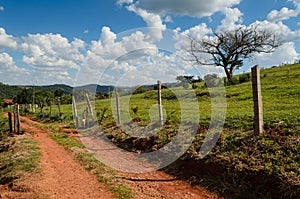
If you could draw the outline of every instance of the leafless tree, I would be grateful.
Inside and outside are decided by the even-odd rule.
[[[274,33],[268,30],[264,30],[258,29],[258,26],[249,26],[247,27],[239,27],[235,29],[222,32],[214,32],[212,37],[207,37],[199,40],[191,38],[190,48],[188,51],[192,58],[192,61],[200,65],[211,65],[220,66],[224,68],[228,81],[230,82],[232,81],[233,71],[240,68],[243,64],[243,60],[252,57],[256,53],[270,53],[274,51],[282,42],[277,39]],[[207,54],[212,55],[207,59],[203,58],[203,54]]]

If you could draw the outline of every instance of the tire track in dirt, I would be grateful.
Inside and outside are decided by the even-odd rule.
[[[68,152],[61,146],[55,143],[48,135],[46,130],[35,127],[34,124],[41,124],[38,122],[34,121],[27,117],[21,117],[22,125],[22,129],[33,134],[33,139],[40,143],[42,153],[41,162],[42,173],[34,176],[27,179],[30,185],[30,190],[35,190],[39,197],[56,198],[62,199],[67,198],[86,198],[90,199],[95,198],[103,198],[107,199],[114,198],[113,194],[106,189],[104,185],[99,182],[94,175],[85,170],[74,160],[74,156]],[[161,171],[153,171],[153,172],[137,174],[125,173],[120,172],[123,177],[124,175],[123,183],[132,188],[135,193],[135,199],[196,199],[219,198],[216,195],[209,192],[203,188],[198,186],[193,186],[186,182],[175,178]],[[115,158],[118,158],[116,154]]]
[[[176,179],[174,177],[167,174],[162,171],[153,171],[154,167],[145,161],[141,160],[136,157],[131,153],[124,152],[124,150],[117,147],[108,140],[103,140],[103,138],[97,139],[90,136],[79,136],[82,142],[103,162],[121,171],[119,171],[124,177],[124,182],[132,188],[137,194],[135,198],[138,199],[158,198],[165,199],[196,199],[213,198],[217,198],[217,196],[207,191],[203,188],[199,186],[191,186],[188,182]],[[131,173],[121,172],[122,170],[130,168],[130,167],[137,172],[135,173]],[[143,171],[147,171],[148,168],[151,172],[146,172],[140,173]]]
[[[97,198],[110,199],[115,198],[111,192],[107,190],[104,184],[101,184],[94,175],[83,169],[79,163],[75,161],[73,156],[62,147],[55,143],[48,135],[46,130],[37,128],[33,125],[38,123],[26,117],[21,117],[22,125],[22,129],[29,133],[33,133],[33,139],[39,143],[42,152],[40,165],[42,172],[28,180],[32,191],[33,189],[41,197],[65,199],[66,198],[79,199],[88,199]]]

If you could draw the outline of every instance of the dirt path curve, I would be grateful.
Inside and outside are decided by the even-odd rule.
[[[107,199],[116,198],[107,190],[104,185],[99,182],[96,177],[81,167],[80,164],[75,161],[73,156],[62,147],[55,143],[44,130],[38,128],[32,125],[38,123],[26,117],[21,117],[22,125],[22,130],[33,134],[33,139],[37,141],[40,145],[42,154],[41,157],[41,165],[42,171],[38,179],[36,177],[32,179],[31,186],[41,195],[38,197],[51,198],[56,198],[63,199],[68,198],[77,199],[75,198],[85,199],[100,198]]]
[[[70,198],[74,199],[78,198],[85,199],[99,199],[103,198],[108,199],[114,198],[113,194],[107,190],[103,184],[99,183],[95,176],[85,170],[74,160],[74,156],[68,152],[61,146],[55,143],[48,135],[47,131],[36,127],[34,124],[39,124],[38,122],[34,121],[27,117],[21,117],[22,129],[29,133],[33,133],[33,139],[37,141],[40,145],[42,154],[41,159],[41,165],[42,172],[28,177],[26,182],[30,191],[34,190],[34,197],[18,196],[18,198],[54,198],[61,199]],[[218,198],[217,196],[207,191],[203,188],[198,186],[194,187],[184,181],[175,179],[161,171],[155,171],[153,172],[139,174],[121,173],[125,178],[124,183],[130,186],[136,194],[135,195],[135,199],[197,199]]]
[[[209,192],[203,188],[199,186],[191,186],[188,182],[181,180],[175,179],[174,177],[167,174],[162,171],[155,171],[143,173],[127,173],[119,171],[125,178],[125,183],[131,187],[137,194],[135,199],[146,199],[150,198],[157,199],[155,198],[168,199],[200,199],[217,198],[217,196]],[[128,168],[131,166],[133,170],[137,171],[149,168],[149,169],[153,170],[150,164],[141,160],[136,158],[132,153],[127,153],[122,150],[109,142],[105,141],[101,139],[95,139],[88,136],[82,136],[81,141],[99,157],[101,157],[101,161],[117,169],[122,170],[121,168]]]

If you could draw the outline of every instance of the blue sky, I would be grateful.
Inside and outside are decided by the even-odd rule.
[[[219,0],[138,0],[12,0],[0,0],[0,82],[8,84],[36,84],[40,85],[62,83],[71,85],[92,83],[111,84],[115,83],[133,85],[155,82],[159,78],[165,81],[174,81],[176,76],[182,74],[203,75],[208,72],[216,71],[222,73],[222,70],[207,68],[207,66],[192,66],[179,58],[183,55],[182,50],[188,46],[186,35],[192,35],[200,38],[206,36],[213,30],[223,30],[237,26],[248,26],[254,23],[276,32],[280,38],[286,41],[278,50],[271,54],[259,54],[245,64],[241,70],[236,72],[248,71],[251,65],[259,64],[262,68],[285,63],[292,63],[300,59],[299,55],[300,49],[300,0],[231,0],[227,1]]]

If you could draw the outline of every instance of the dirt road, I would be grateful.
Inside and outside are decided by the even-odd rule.
[[[97,198],[103,198],[108,199],[115,198],[113,194],[105,187],[105,184],[100,183],[94,175],[83,169],[79,163],[74,160],[74,156],[56,143],[48,136],[48,132],[46,130],[38,128],[34,125],[36,122],[26,117],[21,117],[22,129],[33,135],[33,139],[39,143],[42,152],[40,165],[41,169],[41,173],[28,175],[24,182],[26,185],[27,189],[26,193],[12,193],[7,190],[7,193],[1,194],[2,198],[57,198],[61,199],[70,198],[84,198],[88,199]],[[125,176],[124,183],[131,187],[135,193],[135,198],[142,199],[154,198],[171,199],[180,199],[189,198],[193,199],[204,198],[217,198],[215,195],[208,192],[204,189],[200,187],[193,187],[185,181],[177,180],[161,171],[150,172],[152,173],[140,174],[121,174]]]

